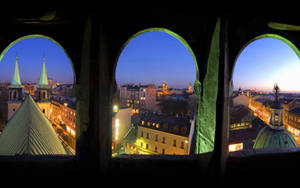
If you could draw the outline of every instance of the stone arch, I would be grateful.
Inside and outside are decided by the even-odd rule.
[[[235,58],[233,62],[233,64],[230,76],[229,89],[229,96],[232,96],[233,92],[233,88],[234,88],[233,84],[233,80],[234,72],[237,61],[239,58],[241,54],[246,48],[247,46],[256,41],[260,39],[268,38],[277,39],[283,42],[289,46],[292,49],[299,59],[300,59],[300,52],[298,48],[288,39],[280,35],[271,33],[266,33],[257,36],[253,38],[244,44],[240,50],[238,51],[237,55],[234,56]],[[279,120],[284,117],[282,113],[279,114],[276,115],[279,115]],[[230,125],[229,122],[227,127],[228,133],[230,129]],[[232,107],[230,103],[228,103],[228,107],[229,109]],[[272,116],[274,122],[274,119],[275,115],[271,115]],[[271,112],[271,114],[274,113],[276,112]],[[229,136],[228,139],[229,141]]]
[[[300,59],[300,52],[298,48],[289,40],[287,38],[280,36],[282,35],[275,34],[271,34],[267,33],[265,34],[264,34],[257,36],[246,43],[239,51],[234,60],[233,66],[230,77],[231,82],[230,83],[232,84],[232,80],[235,67],[237,61],[240,55],[247,46],[253,42],[260,39],[267,38],[272,38],[280,40],[284,42],[290,47],[291,47],[296,54],[299,59]],[[232,90],[232,85],[231,87]]]
[[[136,33],[129,38],[123,45],[119,51],[119,52],[115,61],[114,65],[113,74],[115,80],[115,72],[118,60],[125,47],[126,47],[128,43],[138,36],[142,34],[147,32],[158,31],[166,33],[174,37],[182,43],[188,50],[191,54],[195,63],[196,71],[196,80],[199,80],[199,71],[196,57],[193,51],[190,46],[185,39],[184,39],[179,35],[176,33],[170,30],[165,28],[161,28],[157,27],[158,28],[150,28],[142,30]]]
[[[197,59],[192,49],[186,40],[183,38],[178,34],[168,29],[164,28],[157,27],[153,27],[153,28],[144,29],[134,34],[123,44],[118,52],[118,53],[114,62],[113,69],[113,74],[114,91],[116,91],[116,69],[119,58],[122,53],[124,49],[132,40],[141,35],[145,33],[150,32],[157,31],[165,33],[170,35],[179,41],[189,52],[192,56],[194,63],[196,72],[196,76],[195,80],[193,84],[194,87],[193,87],[195,91],[197,96],[198,96],[201,94],[196,92],[196,84],[198,88],[200,84],[199,79],[199,71],[198,66]],[[195,114],[197,120],[197,118],[199,114],[197,113],[198,109],[198,107]],[[197,97],[197,105],[199,102],[199,97]],[[116,92],[113,92],[113,96],[115,93]]]
[[[0,61],[1,63],[2,59],[8,50],[17,43],[25,39],[34,38],[42,38],[47,39],[53,42],[59,46],[63,51],[66,55],[71,63],[73,72],[73,84],[77,83],[76,80],[76,74],[73,61],[72,60],[68,53],[61,44],[51,37],[45,35],[37,34],[30,34],[32,35],[27,35],[19,38],[10,43],[1,53],[0,56]]]
[[[77,81],[75,67],[74,63],[70,55],[62,45],[57,41],[53,38],[46,35],[40,34],[30,34],[18,38],[9,43],[10,44],[3,49],[2,50],[0,56],[0,62],[1,62],[3,58],[10,48],[12,47],[19,42],[25,39],[38,38],[46,39],[54,43],[62,50],[64,55],[66,55],[67,58],[71,64],[73,76],[73,84],[72,82],[73,88],[73,93],[76,88],[75,88]],[[43,100],[48,99],[50,99],[50,95],[45,92],[46,91],[41,91],[37,93],[38,98]],[[18,89],[18,91],[12,91],[10,96],[13,96],[14,99],[12,100],[18,99],[20,98],[20,94],[21,94]],[[79,118],[80,113],[76,113],[75,121],[75,125],[76,127],[79,126],[77,122],[77,118],[78,120]],[[41,112],[45,114],[49,112],[48,111],[48,110],[44,108],[40,110],[43,111]],[[76,146],[75,148],[75,153],[76,151]],[[76,99],[76,103],[78,102]],[[12,110],[15,111],[15,109]],[[75,95],[77,98],[76,94]],[[77,106],[76,109],[77,111]]]

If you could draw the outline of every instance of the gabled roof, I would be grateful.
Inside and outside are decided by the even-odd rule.
[[[13,76],[11,82],[10,88],[17,88],[21,87],[21,82],[20,80],[19,71],[17,58],[16,56],[16,60]]]
[[[67,154],[62,144],[56,134],[51,124],[44,114],[41,111],[30,95],[27,95],[23,103],[13,116],[5,127],[2,134],[0,136],[0,155],[34,155],[63,154]]]
[[[43,58],[43,65],[42,70],[40,76],[39,84],[37,85],[42,86],[48,86],[48,81],[46,69],[45,64],[45,58]]]

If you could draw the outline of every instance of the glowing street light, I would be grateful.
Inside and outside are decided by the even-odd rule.
[[[113,107],[113,112],[118,112],[118,107],[119,106],[115,105]]]

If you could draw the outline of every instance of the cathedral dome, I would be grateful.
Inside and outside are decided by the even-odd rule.
[[[262,129],[261,129],[256,138],[256,139],[255,143],[253,147],[254,149],[267,148],[296,148],[297,146],[297,144],[295,140],[291,134],[285,129],[272,129],[271,127],[267,126]]]

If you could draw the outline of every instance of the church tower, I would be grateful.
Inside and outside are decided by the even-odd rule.
[[[19,107],[21,106],[23,97],[22,92],[22,87],[20,79],[18,64],[18,59],[16,55],[16,61],[13,76],[11,82],[11,83],[8,87],[9,92],[8,103],[8,120],[12,117]]]
[[[279,88],[277,84],[275,84],[273,90],[274,88],[275,99],[273,103],[270,107],[271,114],[270,121],[270,126],[274,129],[284,129],[283,124],[283,107],[281,107],[279,100]]]
[[[49,87],[48,81],[46,69],[45,62],[45,58],[43,58],[43,64],[39,82],[36,88],[37,88],[37,95],[36,97],[37,103],[42,112],[49,118],[50,114],[50,94],[49,89],[50,91],[50,85]]]

